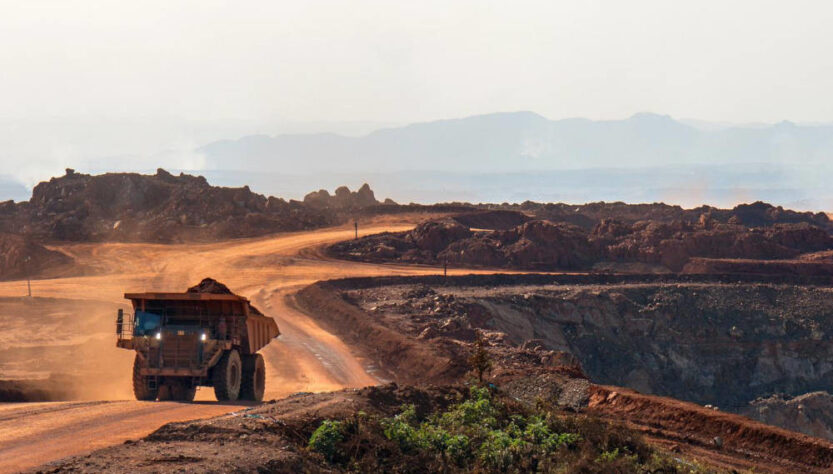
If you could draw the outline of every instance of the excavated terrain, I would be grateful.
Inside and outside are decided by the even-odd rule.
[[[833,444],[750,420],[731,411],[820,437],[833,432],[824,412],[824,393],[833,381],[830,344],[831,224],[824,214],[799,213],[758,203],[728,210],[623,204],[484,206],[457,204],[427,206],[378,203],[369,188],[311,192],[303,202],[266,198],[243,188],[216,188],[193,176],[110,174],[93,177],[69,172],[37,187],[30,202],[0,205],[0,227],[13,245],[31,245],[23,252],[9,251],[8,266],[16,279],[24,252],[48,263],[25,269],[41,277],[36,291],[56,298],[19,298],[24,282],[8,282],[0,307],[0,328],[8,337],[0,358],[0,400],[97,400],[86,402],[2,406],[5,468],[36,465],[26,457],[37,444],[39,463],[129,439],[138,439],[163,422],[223,414],[218,418],[168,424],[149,436],[40,468],[53,471],[210,471],[337,472],[341,469],[304,448],[312,431],[323,419],[355,419],[357,412],[390,417],[406,402],[439,409],[460,393],[460,382],[471,376],[469,359],[478,333],[482,333],[494,367],[486,376],[503,397],[531,407],[545,402],[564,412],[599,418],[637,432],[681,463],[698,462],[715,468],[781,472],[826,472],[833,468]],[[277,318],[287,338],[264,349],[271,378],[266,390],[277,398],[298,391],[326,391],[394,381],[398,386],[314,394],[301,392],[280,401],[251,408],[198,403],[193,405],[101,401],[127,397],[129,353],[112,348],[112,316],[125,288],[170,288],[210,275],[229,281]],[[353,227],[200,245],[102,244],[89,241],[190,242],[256,236],[408,212],[440,219],[350,241]],[[376,274],[436,274],[447,261],[450,274],[461,274],[460,267],[592,271],[597,274],[375,278]],[[316,280],[354,275],[374,276],[315,283],[291,294]],[[361,262],[427,264],[433,266],[367,265]]]
[[[447,286],[436,280],[385,280],[385,287],[368,280],[354,283],[361,288],[344,291],[343,298],[377,318],[376,323],[418,341],[431,341],[431,346],[445,348],[448,360],[458,360],[447,340],[471,342],[476,330],[482,330],[497,348],[512,348],[511,358],[528,357],[546,367],[551,360],[560,365],[573,356],[593,382],[630,387],[645,392],[736,410],[759,397],[781,392],[795,395],[833,387],[833,351],[829,342],[833,339],[833,290],[824,286],[749,281],[742,283],[720,278],[687,280],[669,277],[643,281],[635,277],[618,282],[616,277],[517,276],[450,277]]]
[[[719,443],[724,454],[729,444],[742,457],[764,456],[765,450],[800,463],[804,456],[821,456],[815,466],[828,466],[831,445],[760,424],[727,412],[738,412],[759,420],[815,436],[828,437],[832,426],[823,406],[830,399],[826,392],[800,396],[791,404],[799,418],[770,401],[753,400],[776,393],[800,394],[816,390],[829,390],[833,382],[829,331],[833,302],[828,280],[795,278],[786,285],[781,277],[680,277],[516,275],[357,279],[318,283],[302,291],[298,297],[355,346],[361,347],[399,380],[414,382],[457,377],[466,369],[458,364],[477,331],[482,331],[497,362],[492,379],[504,386],[540,387],[542,374],[585,374],[594,383],[634,388],[653,397],[617,387],[589,386],[589,411],[634,426],[662,445],[701,455]],[[567,407],[588,400],[561,382],[558,389],[542,393]],[[409,370],[407,362],[431,356],[435,362]],[[810,467],[782,469],[802,473]]]
[[[112,464],[125,472],[257,470],[273,472],[341,472],[341,468],[304,448],[313,430],[325,419],[353,420],[358,412],[389,417],[405,402],[426,406],[441,406],[467,376],[476,330],[482,333],[494,365],[487,378],[506,397],[530,407],[549,402],[567,414],[579,412],[637,432],[655,446],[685,465],[710,466],[715,472],[753,469],[757,472],[826,472],[833,467],[833,443],[770,426],[730,412],[762,393],[802,391],[830,386],[832,353],[819,347],[828,346],[829,290],[796,279],[790,287],[756,279],[738,283],[713,277],[638,277],[594,275],[471,275],[444,278],[439,276],[359,278],[318,282],[303,289],[294,297],[295,304],[376,366],[379,375],[400,385],[320,394],[297,394],[280,401],[207,420],[169,424],[140,441],[43,466],[41,472],[94,472]],[[440,385],[429,389],[412,388],[428,384]]]

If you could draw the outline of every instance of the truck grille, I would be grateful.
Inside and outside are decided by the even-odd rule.
[[[192,369],[200,367],[201,359],[200,342],[197,334],[179,335],[165,334],[161,343],[161,347],[160,368],[185,368]]]

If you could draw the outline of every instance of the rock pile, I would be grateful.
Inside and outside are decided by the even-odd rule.
[[[721,209],[709,206],[702,206],[686,210],[680,206],[661,203],[645,204],[628,204],[621,202],[600,202],[577,205],[558,203],[537,203],[528,201],[518,205],[500,205],[502,209],[523,211],[538,218],[558,222],[569,222],[589,230],[607,218],[632,224],[641,221],[664,222],[682,221],[691,224],[733,224],[751,227],[760,227],[781,224],[807,223],[828,230],[833,230],[833,224],[825,213],[800,212],[758,201],[750,204],[741,204],[731,209]]]
[[[683,221],[660,222],[650,221],[627,222],[605,218],[590,230],[565,222],[529,221],[509,230],[475,232],[457,221],[448,219],[423,223],[410,232],[372,236],[335,245],[330,249],[335,255],[370,260],[395,260],[412,263],[439,264],[446,262],[457,265],[549,270],[562,269],[587,269],[606,262],[633,262],[654,265],[678,273],[693,258],[730,259],[793,259],[804,253],[824,251],[833,248],[833,239],[826,230],[808,223],[782,223],[752,228],[735,224],[720,224],[706,218],[695,223]]]

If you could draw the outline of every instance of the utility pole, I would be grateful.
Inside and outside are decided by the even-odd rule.
[[[448,262],[448,258],[447,255],[444,259],[443,264],[443,274],[447,279]]]
[[[358,224],[357,220],[354,221],[355,234],[355,238],[357,241],[358,237]]]
[[[33,297],[32,296],[31,289],[31,284],[29,268],[29,264],[30,258],[29,256],[25,256],[24,259],[24,263],[25,271],[27,279],[27,293],[29,298]]]

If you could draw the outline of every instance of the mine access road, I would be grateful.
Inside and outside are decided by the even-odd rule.
[[[353,226],[203,244],[84,243],[51,246],[73,256],[86,275],[32,281],[34,297],[28,305],[26,321],[16,315],[0,315],[15,325],[19,318],[19,335],[9,330],[0,342],[26,340],[32,348],[31,334],[54,333],[58,330],[45,308],[56,301],[77,303],[74,308],[107,304],[124,306],[123,294],[127,291],[181,291],[208,276],[227,284],[233,291],[248,298],[265,313],[275,318],[283,334],[262,350],[267,367],[266,400],[281,398],[297,392],[327,391],[380,383],[368,361],[358,359],[344,343],[293,306],[291,294],[299,288],[319,280],[355,276],[436,274],[443,269],[427,267],[365,264],[328,259],[320,250],[326,244],[353,238]],[[94,311],[89,314],[80,311],[69,316],[95,331],[85,337],[102,341],[100,357],[117,375],[104,380],[85,380],[87,390],[100,384],[100,392],[81,400],[35,403],[0,403],[0,472],[12,472],[34,467],[47,462],[145,436],[167,422],[215,416],[240,410],[241,404],[217,404],[210,388],[200,388],[195,404],[168,402],[141,402],[133,400],[130,382],[132,353],[115,348],[114,312]],[[364,234],[411,229],[418,220],[400,217],[377,221],[359,230]],[[26,280],[0,282],[0,299],[17,301],[26,291]],[[67,364],[86,364],[86,360],[71,361]],[[473,273],[469,269],[449,273]]]

